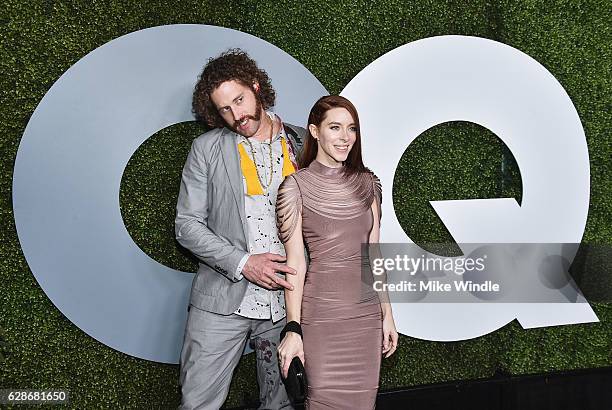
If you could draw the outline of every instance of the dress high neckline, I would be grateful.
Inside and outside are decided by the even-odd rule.
[[[308,168],[318,174],[329,176],[341,175],[344,170],[344,165],[335,168],[327,166],[318,161],[315,159],[309,164]]]

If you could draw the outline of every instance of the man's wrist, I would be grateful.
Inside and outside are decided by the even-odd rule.
[[[238,282],[239,281],[244,277],[242,272],[244,267],[250,256],[250,254],[246,253],[242,258],[239,263],[236,270],[234,276]]]

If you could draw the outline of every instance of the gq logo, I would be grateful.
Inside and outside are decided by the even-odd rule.
[[[201,25],[172,25],[146,29],[120,37],[89,53],[64,73],[43,98],[27,126],[19,148],[14,171],[13,202],[18,235],[28,264],[45,293],[67,318],[95,339],[121,352],[152,361],[178,363],[193,273],[178,272],[154,261],[134,244],[125,227],[118,207],[121,175],[131,156],[147,138],[169,125],[193,120],[190,103],[194,84],[205,60],[232,46],[245,49],[270,75],[278,92],[277,108],[286,121],[302,124],[316,98],[328,93],[316,78],[295,59],[264,40],[230,29]],[[524,193],[521,207],[513,198],[445,201],[431,203],[458,243],[521,242],[580,243],[585,226],[589,200],[589,163],[585,137],[578,115],[564,89],[545,68],[522,52],[500,43],[475,37],[445,36],[420,40],[397,48],[371,63],[349,83],[343,92],[360,109],[365,161],[379,176],[383,185],[383,216],[381,230],[383,242],[412,242],[400,227],[391,202],[394,170],[407,146],[422,132],[442,122],[461,120],[475,122],[493,131],[510,148],[522,172]],[[490,333],[517,318],[524,328],[598,321],[588,303],[412,304],[395,304],[393,308],[399,332],[426,340],[446,341],[467,339]]]

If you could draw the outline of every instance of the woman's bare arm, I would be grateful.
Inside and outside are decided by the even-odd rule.
[[[288,275],[286,280],[294,286],[294,290],[284,289],[287,318],[287,322],[294,321],[301,323],[301,308],[306,270],[306,264],[304,250],[304,244],[302,234],[302,220],[301,215],[298,218],[294,231],[288,241],[284,243],[286,254],[286,264],[297,271],[295,275]]]

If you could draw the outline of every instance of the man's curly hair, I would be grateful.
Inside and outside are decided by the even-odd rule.
[[[249,57],[247,53],[240,49],[235,48],[227,50],[217,57],[209,59],[203,70],[195,87],[193,95],[192,110],[196,118],[211,127],[222,127],[226,125],[210,98],[211,93],[222,83],[231,80],[235,80],[252,89],[252,84],[258,81],[260,88],[257,96],[265,110],[274,106],[276,94],[271,84],[271,80],[266,72],[258,67],[255,61]]]

